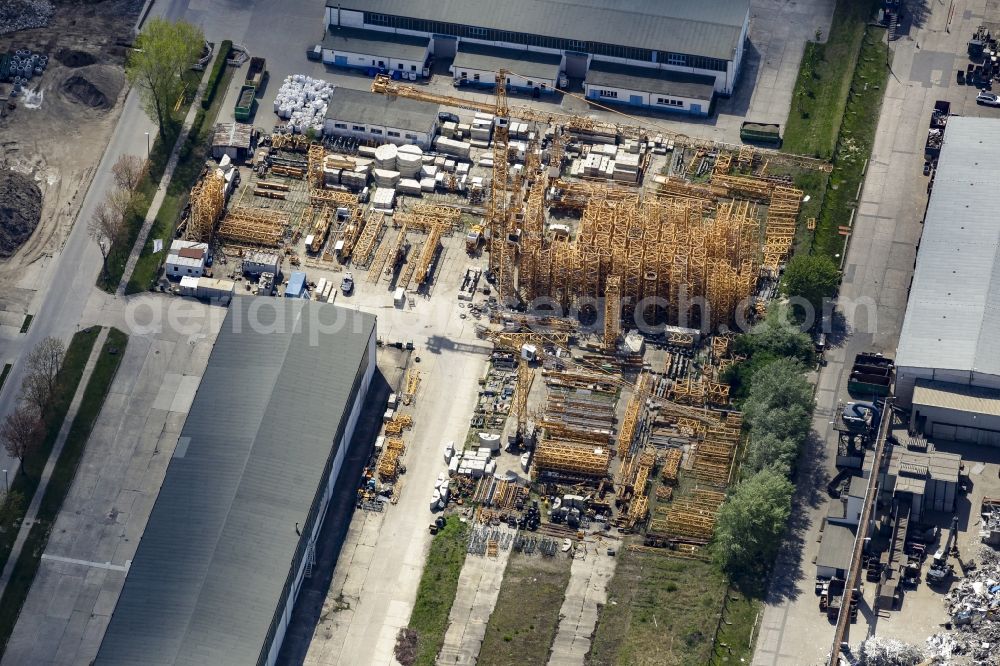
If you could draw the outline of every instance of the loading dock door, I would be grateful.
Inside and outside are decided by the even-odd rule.
[[[454,58],[457,52],[458,43],[458,39],[454,37],[443,35],[433,35],[433,50],[435,58]]]
[[[575,78],[585,78],[588,66],[588,55],[583,53],[570,52],[566,52],[565,56],[566,66],[566,73],[568,77]]]

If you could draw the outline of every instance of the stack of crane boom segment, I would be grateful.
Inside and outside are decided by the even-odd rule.
[[[510,230],[509,226],[511,221],[508,207],[509,149],[509,112],[506,93],[506,72],[501,69],[496,76],[496,101],[494,110],[493,143],[493,162],[490,199],[486,219],[486,225],[489,235],[489,270],[497,279],[499,301],[504,304],[512,303],[516,296],[514,289],[514,247],[509,241]]]
[[[263,208],[241,207],[230,208],[218,230],[218,235],[221,239],[235,243],[254,246],[276,247],[280,245],[286,227],[291,223],[288,213]]]
[[[216,223],[222,214],[225,201],[224,192],[225,181],[220,171],[216,169],[210,169],[206,175],[192,188],[190,196],[191,205],[190,220],[187,226],[187,239],[199,242],[211,242]]]
[[[384,223],[385,215],[380,211],[372,209],[369,213],[365,223],[351,253],[352,263],[361,266],[366,265],[378,239],[385,225]]]

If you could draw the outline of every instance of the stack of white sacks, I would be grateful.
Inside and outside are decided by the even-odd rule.
[[[300,74],[286,76],[274,102],[274,111],[281,119],[289,121],[290,128],[296,133],[303,133],[310,129],[322,133],[329,98],[335,86],[325,81]]]

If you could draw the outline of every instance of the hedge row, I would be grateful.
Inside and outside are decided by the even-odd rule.
[[[213,63],[213,65],[201,103],[204,109],[208,109],[211,105],[222,77],[232,46],[232,40],[223,40],[221,44],[219,52]]]

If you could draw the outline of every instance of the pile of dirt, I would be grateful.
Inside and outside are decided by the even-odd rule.
[[[71,68],[78,68],[92,65],[97,63],[97,58],[94,54],[81,50],[62,48],[55,55],[55,59],[65,66]]]
[[[7,169],[1,169],[0,174],[0,257],[6,258],[12,256],[23,243],[27,241],[38,224],[41,216],[42,194],[38,186],[29,176]]]
[[[68,75],[61,85],[61,90],[64,96],[72,102],[97,110],[106,110],[113,106],[124,84],[124,76],[120,69],[104,65],[88,65],[77,69]]]

